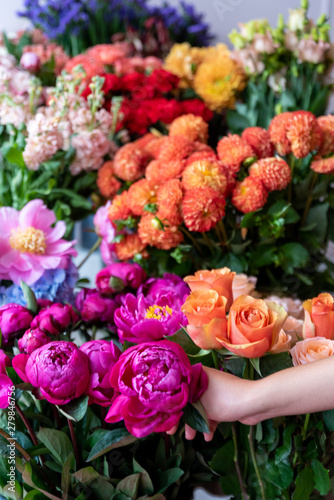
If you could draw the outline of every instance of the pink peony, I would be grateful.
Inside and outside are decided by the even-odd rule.
[[[98,209],[94,217],[94,224],[96,232],[102,239],[100,247],[102,261],[107,265],[111,264],[116,261],[115,246],[113,242],[115,237],[116,233],[115,227],[113,225],[108,216],[108,211],[111,204],[110,199],[106,204]]]
[[[106,267],[99,272],[96,277],[96,284],[97,288],[101,293],[110,294],[118,293],[126,288],[137,290],[141,286],[147,277],[145,270],[138,264],[134,263],[126,263],[122,262],[112,264]]]
[[[74,242],[69,242],[62,239],[66,229],[65,221],[58,221],[53,228],[53,224],[57,221],[54,212],[46,207],[42,200],[38,199],[28,202],[20,212],[10,207],[0,207],[0,224],[1,228],[0,243],[0,279],[11,280],[16,284],[20,284],[21,280],[30,285],[37,281],[44,274],[44,270],[60,268],[65,265],[67,255],[77,255],[73,248]]]
[[[0,409],[4,409],[8,407],[10,403],[10,397],[12,394],[15,388],[11,380],[7,375],[1,374],[0,375]]]
[[[10,342],[17,336],[22,333],[29,328],[31,323],[33,319],[33,316],[29,310],[23,306],[18,304],[13,303],[9,303],[0,307],[0,327],[2,335],[4,345]]]
[[[83,321],[90,322],[106,323],[110,325],[114,325],[114,313],[118,306],[118,305],[114,299],[103,295],[95,289],[89,289],[83,288],[78,294],[75,301],[76,308],[80,313]]]
[[[41,395],[48,401],[53,404],[62,405],[67,403],[73,399],[78,398],[87,391],[90,376],[89,371],[89,364],[87,356],[72,342],[60,341],[55,341],[36,349],[29,357],[25,354],[20,354],[14,357],[13,362],[13,367],[22,379],[40,390]]]
[[[31,328],[38,328],[48,334],[54,335],[58,335],[63,332],[68,328],[76,324],[79,320],[78,316],[70,305],[64,305],[60,303],[56,303],[41,311],[34,319],[31,324]]]
[[[8,355],[1,349],[0,350],[0,374],[6,375],[6,368],[11,366],[11,361]]]
[[[106,417],[107,422],[112,423],[124,420],[125,427],[136,437],[146,436],[153,432],[166,432],[179,422],[183,409],[189,401],[196,401],[207,388],[207,377],[200,364],[191,366],[186,354],[178,344],[168,341],[161,341],[157,343],[149,343],[129,348],[123,353],[111,372],[110,381],[113,388],[121,393],[114,401]]]
[[[121,351],[111,341],[97,340],[94,340],[87,342],[80,347],[80,350],[86,354],[89,360],[90,378],[89,386],[86,394],[89,396],[89,404],[95,403],[104,406],[110,406],[115,397],[115,391],[111,386],[109,381],[111,370],[121,355]]]
[[[49,338],[43,331],[38,328],[30,329],[25,332],[23,336],[18,342],[18,347],[21,352],[30,355],[33,351],[42,346],[50,342]]]

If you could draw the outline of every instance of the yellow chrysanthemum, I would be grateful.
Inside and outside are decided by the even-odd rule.
[[[238,63],[230,58],[230,54],[225,45],[219,44],[215,47],[212,47],[204,61],[198,68],[194,77],[194,89],[198,95],[202,98],[207,106],[214,111],[221,111],[226,108],[234,108],[237,94],[244,89],[246,82],[246,75],[244,71]]]
[[[181,44],[174,44],[165,60],[164,69],[176,75],[180,78],[179,87],[183,88],[187,88],[191,87],[195,72],[198,66],[204,59],[208,49],[206,48],[193,47],[188,43],[183,43]]]

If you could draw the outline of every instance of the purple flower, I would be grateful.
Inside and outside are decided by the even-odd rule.
[[[87,342],[80,347],[80,350],[86,354],[89,360],[90,378],[89,386],[86,393],[89,397],[89,404],[95,403],[105,407],[110,405],[115,397],[115,391],[111,386],[109,381],[111,370],[121,355],[121,351],[111,341],[97,340],[93,340],[88,342]]]
[[[3,342],[4,346],[14,340],[14,338],[18,336],[30,327],[30,325],[33,319],[33,316],[28,309],[20,305],[13,303],[11,303],[0,307],[0,327],[2,334]]]
[[[95,289],[82,289],[76,297],[76,308],[80,313],[83,320],[87,322],[93,322],[106,323],[110,325],[114,325],[114,312],[118,306],[114,299],[103,295]]]
[[[140,286],[138,290],[137,295],[144,294],[146,298],[149,295],[154,298],[158,295],[163,292],[168,293],[174,293],[183,303],[190,292],[190,289],[186,283],[178,276],[174,274],[165,273],[162,278],[149,278],[145,283]]]
[[[127,341],[138,343],[149,342],[161,339],[165,336],[175,334],[181,327],[187,325],[187,320],[185,316],[181,311],[181,307],[183,302],[172,293],[164,291],[155,295],[146,297],[142,294],[137,297],[131,294],[127,294],[122,301],[122,306],[117,309],[115,313],[115,323],[117,327],[118,334],[121,342]]]
[[[126,288],[130,288],[136,290],[143,283],[146,278],[146,273],[140,265],[135,263],[121,263],[112,264],[101,270],[96,277],[96,285],[98,290],[102,293],[109,294],[113,294],[121,292]]]
[[[23,336],[18,342],[18,347],[21,352],[30,355],[33,351],[42,346],[47,344],[47,343],[51,342],[49,338],[43,331],[38,328],[30,329],[25,332]]]
[[[197,390],[196,395],[192,389],[193,381],[193,370],[185,352],[178,344],[168,341],[161,341],[157,343],[149,343],[129,348],[123,353],[111,372],[110,381],[113,388],[121,393],[114,401],[106,417],[107,422],[112,423],[123,420],[128,431],[137,437],[142,437],[154,432],[166,432],[179,422],[182,415],[182,411],[188,402],[191,394],[194,402],[207,389],[207,378],[204,371],[196,365],[195,372],[195,383]]]
[[[89,371],[89,364],[87,356],[72,342],[60,341],[53,341],[33,351],[31,355],[21,354],[14,357],[13,362],[13,367],[22,379],[39,389],[42,396],[51,403],[59,405],[65,404],[74,399],[79,397],[87,391],[90,376]]]
[[[45,309],[41,310],[31,323],[31,328],[38,328],[47,333],[53,335],[58,335],[63,332],[68,328],[72,326],[79,321],[79,318],[70,305],[65,305],[58,303],[56,303]]]

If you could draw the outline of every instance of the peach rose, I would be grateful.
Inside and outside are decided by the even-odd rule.
[[[292,316],[288,316],[283,326],[283,330],[287,335],[291,336],[292,341],[292,345],[293,345],[298,341],[302,339],[303,335],[303,320],[299,319],[296,319],[296,318]]]
[[[326,358],[334,355],[334,341],[323,337],[316,337],[314,338],[309,338],[305,340],[299,342],[289,351],[292,357],[293,365],[295,366],[304,364]]]
[[[249,276],[243,273],[235,275],[232,285],[233,299],[234,301],[241,295],[252,295],[252,293],[255,289],[257,281],[257,278],[253,276]]]
[[[187,276],[184,280],[188,285],[192,292],[198,290],[215,290],[220,296],[226,297],[227,301],[227,306],[226,310],[228,311],[233,301],[232,287],[232,283],[236,272],[231,272],[230,268],[226,268],[212,270],[210,271],[206,270],[202,270],[198,271],[192,276]]]
[[[276,354],[288,351],[291,349],[292,337],[283,330],[285,329],[281,329],[279,333],[277,341],[270,350],[270,353],[272,353]]]
[[[331,340],[334,340],[334,310],[333,297],[328,293],[321,293],[318,297],[305,301],[303,305],[305,312],[305,318],[303,330],[303,337],[306,339],[316,337],[324,337]]]
[[[303,304],[301,300],[299,299],[294,299],[290,297],[281,297],[274,295],[270,295],[265,299],[276,302],[282,306],[283,306],[289,316],[293,316],[297,319],[299,319],[303,317]]]
[[[221,346],[216,337],[222,335],[226,335],[227,326],[226,309],[227,300],[226,297],[220,296],[216,290],[201,290],[199,289],[192,292],[187,298],[181,309],[187,317],[189,324],[187,327],[187,332],[195,344],[202,349],[219,349]]]
[[[237,355],[248,358],[261,357],[275,345],[287,315],[283,307],[278,305],[277,303],[242,295],[232,304],[228,320],[227,337],[222,336],[216,337],[222,346]]]

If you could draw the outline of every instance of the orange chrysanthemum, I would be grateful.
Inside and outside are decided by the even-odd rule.
[[[84,72],[82,76],[84,80],[88,81],[94,76],[101,74],[103,74],[105,70],[103,64],[93,58],[89,55],[85,54],[80,54],[68,60],[64,68],[65,72],[72,73],[74,69],[80,66],[83,68]]]
[[[158,186],[170,179],[177,178],[181,177],[183,171],[185,167],[185,160],[179,160],[171,161],[164,163],[158,160],[154,160],[149,163],[145,173],[146,178],[152,186]]]
[[[209,160],[214,161],[218,161],[218,158],[216,154],[213,149],[209,148],[211,149],[207,151],[197,151],[191,154],[186,160],[185,166],[186,166],[190,165],[196,161]]]
[[[121,183],[115,178],[114,174],[113,163],[112,161],[108,161],[102,166],[98,172],[97,179],[97,185],[102,195],[107,198],[112,198],[117,192],[121,188]]]
[[[223,137],[218,143],[217,148],[217,154],[223,165],[231,169],[234,173],[238,172],[243,161],[244,161],[248,158],[256,156],[253,150],[239,135],[233,135],[229,134],[227,137]]]
[[[254,151],[259,160],[260,159],[265,158],[273,156],[274,150],[273,145],[270,140],[270,135],[268,131],[260,127],[249,127],[243,131],[241,137]]]
[[[225,214],[225,197],[220,193],[209,187],[201,188],[192,189],[186,192],[183,201],[183,207],[182,207],[184,222],[186,226],[190,231],[203,232],[210,231]]]
[[[143,136],[133,142],[137,145],[137,147],[141,149],[146,150],[146,148],[151,142],[156,140],[158,137],[151,133],[148,133]]]
[[[171,124],[169,132],[169,136],[181,135],[186,136],[189,140],[194,141],[199,141],[203,143],[206,143],[208,139],[208,123],[205,122],[202,117],[190,114],[180,116],[174,120]]]
[[[121,241],[115,244],[115,252],[119,260],[123,261],[132,259],[135,255],[140,254],[145,258],[148,256],[147,252],[144,250],[146,246],[141,240],[138,234],[134,233],[135,234],[128,234],[123,237]]]
[[[183,193],[182,194],[181,184],[178,179],[171,179],[166,182],[159,187],[157,194],[157,198],[158,210],[157,214],[158,219],[164,223],[168,222],[168,225],[172,226],[176,226],[182,223],[181,205]]]
[[[322,131],[315,115],[308,111],[296,111],[291,113],[291,116],[288,125],[288,129],[286,135],[291,144],[292,152],[296,158],[304,158],[313,151],[320,148],[322,141]]]
[[[160,149],[157,159],[163,163],[176,160],[182,160],[186,158],[194,151],[194,147],[193,143],[187,138],[183,136],[175,136],[169,137],[167,141],[163,143]]]
[[[131,212],[128,203],[128,193],[129,192],[125,191],[119,195],[115,196],[109,208],[108,216],[111,221],[116,220],[124,220],[128,218],[131,214]]]
[[[316,119],[322,131],[323,135],[323,142],[319,151],[320,156],[326,156],[334,152],[334,115],[328,115],[326,116],[321,116]]]
[[[169,139],[168,136],[163,136],[159,137],[156,137],[152,138],[152,140],[146,144],[144,149],[152,158],[156,159],[158,156],[161,148],[164,144],[168,142]]]
[[[316,156],[311,164],[311,169],[316,172],[318,173],[325,174],[330,174],[334,173],[334,156],[326,158],[317,157]]]
[[[131,47],[129,43],[125,42],[117,42],[119,43],[107,44],[99,44],[92,47],[87,50],[86,54],[92,58],[99,63],[106,65],[113,65],[116,60],[118,59],[127,57],[131,51]]]
[[[130,209],[133,214],[139,216],[143,214],[145,205],[152,203],[156,203],[156,191],[150,184],[147,179],[141,179],[130,186],[128,193],[128,205]]]
[[[291,171],[289,165],[281,158],[272,157],[270,158],[261,159],[255,163],[251,166],[249,171],[251,177],[256,177],[261,180],[265,187],[269,192],[276,190],[280,190],[285,189],[291,180]]]
[[[166,250],[173,248],[178,245],[183,241],[183,237],[182,233],[178,230],[177,226],[172,226],[168,227],[166,226],[162,227],[160,221],[152,214],[148,213],[144,214],[139,223],[138,228],[138,233],[140,238],[142,242],[151,246],[155,246],[159,249]]]
[[[279,155],[285,156],[291,152],[291,145],[289,140],[286,134],[288,126],[292,113],[290,112],[285,112],[276,116],[272,119],[269,127],[269,131],[270,139]]]
[[[223,194],[225,191],[227,183],[223,168],[218,161],[206,160],[197,161],[186,167],[182,175],[182,186],[186,191],[191,189],[203,187],[210,187]]]
[[[146,166],[150,158],[149,154],[140,148],[134,143],[128,143],[120,148],[116,153],[114,160],[114,172],[117,177],[123,180],[132,182],[138,179],[143,175]]]
[[[267,200],[268,193],[263,184],[257,177],[250,177],[245,178],[242,182],[238,182],[236,186],[233,191],[232,200],[233,205],[239,210],[244,213],[248,213],[259,209],[263,207]]]

